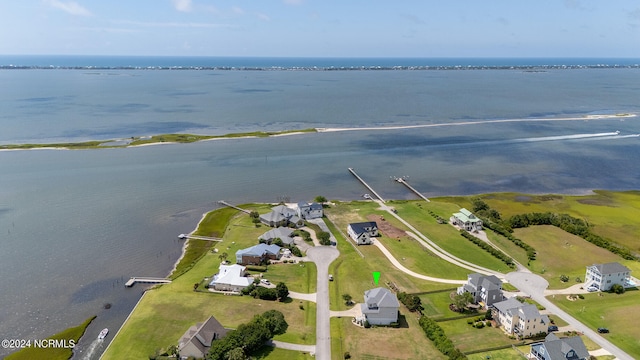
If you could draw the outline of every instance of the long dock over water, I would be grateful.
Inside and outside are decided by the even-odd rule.
[[[210,237],[198,235],[188,234],[182,234],[178,235],[179,240],[180,239],[187,239],[202,240],[218,242],[222,242],[223,240],[224,239],[214,237]]]
[[[171,283],[172,281],[168,279],[164,278],[144,277],[132,277],[125,283],[125,287],[131,287],[136,283],[145,283],[162,284]]]
[[[396,181],[401,184],[405,185],[407,188],[413,192],[418,196],[424,200],[428,202],[430,202],[430,200],[407,183],[406,179],[402,178],[397,178],[396,176],[395,181]]]
[[[371,187],[355,172],[353,168],[348,168],[349,172],[355,177],[372,193],[382,202],[384,203],[386,201]]]
[[[249,214],[252,212],[249,210],[243,209],[233,205],[223,200],[221,200],[217,202],[219,203],[219,204],[227,206],[243,212]]]

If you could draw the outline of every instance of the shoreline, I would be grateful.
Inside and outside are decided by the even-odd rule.
[[[137,144],[130,144],[110,146],[100,146],[106,143],[122,140],[118,139],[105,140],[96,145],[80,146],[88,142],[75,143],[69,143],[69,145],[76,145],[77,149],[69,146],[54,146],[57,144],[12,144],[0,145],[0,152],[9,151],[36,150],[90,150],[99,149],[132,148],[151,146],[175,144],[195,143],[207,141],[235,139],[249,139],[267,137],[278,137],[300,135],[311,133],[324,133],[354,131],[385,131],[415,129],[424,128],[461,126],[491,124],[508,123],[535,122],[578,121],[625,119],[638,117],[637,113],[620,113],[618,114],[607,114],[585,115],[577,117],[545,118],[519,118],[486,120],[410,125],[367,127],[349,127],[341,128],[335,127],[329,128],[317,127],[309,129],[295,130],[284,130],[272,132],[258,132],[264,136],[239,133],[230,133],[223,135],[212,135],[182,134],[165,134],[153,135],[153,137],[174,136],[189,136],[201,138],[191,141],[160,141]]]
[[[183,258],[184,258],[189,242],[190,239],[185,239],[185,240],[182,246],[182,249],[180,257],[176,260],[174,264],[172,269],[166,277],[167,278],[171,277],[176,270],[178,265]],[[210,211],[214,211],[212,210],[209,211],[202,214],[201,218],[198,222],[196,226],[192,231],[188,233],[188,235],[192,235],[193,233],[197,231],[200,225]]]

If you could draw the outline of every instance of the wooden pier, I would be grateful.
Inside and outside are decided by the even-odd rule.
[[[172,281],[168,279],[164,278],[144,277],[132,277],[125,283],[125,287],[131,287],[136,283],[143,283],[162,284],[171,283]]]
[[[349,172],[355,177],[372,193],[383,203],[385,203],[385,200],[371,187],[359,176],[356,173],[353,168],[348,168]]]
[[[218,242],[222,242],[223,240],[222,238],[210,237],[198,235],[188,234],[181,234],[177,236],[180,239],[188,239],[201,240]]]
[[[243,209],[233,205],[225,201],[221,200],[217,202],[219,203],[219,204],[227,206],[243,212],[249,214],[252,212],[249,210]]]
[[[396,176],[395,181],[396,181],[401,184],[405,185],[407,188],[413,192],[418,196],[424,200],[428,202],[430,202],[430,200],[407,183],[407,181],[403,178],[397,178]]]

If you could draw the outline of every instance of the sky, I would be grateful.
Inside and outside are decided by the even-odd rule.
[[[636,0],[439,0],[156,0],[0,0],[0,55],[48,55],[213,56],[317,57],[620,57],[640,58],[640,1]]]

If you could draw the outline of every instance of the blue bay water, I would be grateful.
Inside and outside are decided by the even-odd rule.
[[[318,194],[333,199],[356,199],[366,192],[345,169],[352,166],[385,198],[414,198],[389,177],[408,175],[412,185],[428,196],[506,191],[541,193],[582,193],[595,189],[639,189],[640,169],[637,165],[640,137],[621,137],[640,133],[638,117],[602,120],[494,123],[409,129],[330,132],[256,139],[236,139],[132,148],[77,151],[47,150],[0,152],[0,336],[12,338],[44,337],[98,314],[86,337],[93,339],[102,327],[118,328],[141,295],[141,286],[126,290],[122,283],[132,276],[165,276],[178,258],[182,244],[176,235],[192,230],[202,213],[215,207],[215,201],[223,199],[233,203],[310,200]],[[122,138],[174,132],[217,134],[241,131],[444,124],[491,119],[560,118],[591,114],[640,113],[640,69],[579,69],[532,72],[513,70],[316,72],[312,71],[204,71],[82,70],[0,70],[0,144]],[[580,137],[575,135],[616,132],[623,136]],[[108,310],[101,309],[105,302],[114,305]]]

